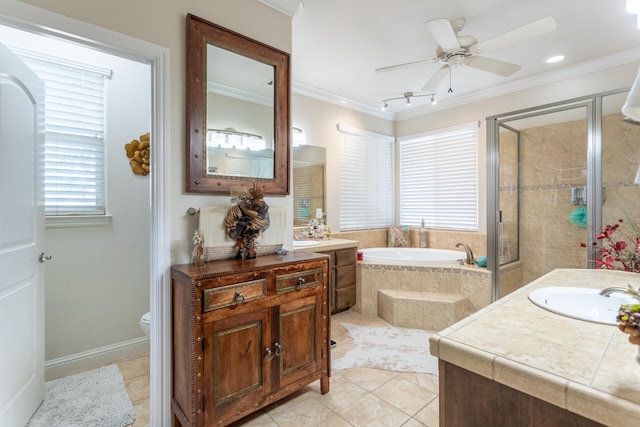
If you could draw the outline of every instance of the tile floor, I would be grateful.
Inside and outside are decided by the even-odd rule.
[[[395,372],[373,369],[358,368],[332,371],[329,394],[320,395],[318,380],[302,390],[235,423],[233,427],[289,427],[322,426],[339,427],[343,426],[434,427],[438,427],[438,379],[436,375]],[[149,359],[148,354],[117,361],[134,406],[136,417],[133,427],[150,426],[149,415]],[[332,358],[339,358],[354,345],[345,328],[341,327],[342,322],[373,326],[389,326],[386,322],[376,317],[367,317],[348,311],[332,316],[332,338],[339,344],[332,351]]]

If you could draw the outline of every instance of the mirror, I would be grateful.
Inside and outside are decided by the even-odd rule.
[[[267,195],[289,195],[290,118],[289,103],[289,54],[189,14],[187,18],[187,62],[186,66],[187,86],[186,100],[187,126],[187,160],[186,187],[188,192],[229,194],[232,188],[242,187],[251,188],[256,181]]]
[[[301,145],[292,149],[293,179],[294,226],[306,226],[316,215],[317,209],[321,209],[323,213],[326,212],[325,189],[326,185],[325,178],[326,148],[308,145]]]

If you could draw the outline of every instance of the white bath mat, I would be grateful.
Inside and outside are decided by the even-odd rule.
[[[126,391],[121,374],[116,364],[104,367],[79,374],[51,381],[45,382],[45,397],[43,402],[29,422],[27,427],[121,427],[131,425],[134,420],[134,410],[130,399]]]
[[[356,344],[356,348],[348,351],[342,358],[332,361],[332,368],[337,369],[343,369],[361,367],[374,368],[392,371],[438,374],[438,359],[429,353],[429,338],[431,334],[425,330],[393,327],[368,327],[347,323],[340,324],[346,328]]]

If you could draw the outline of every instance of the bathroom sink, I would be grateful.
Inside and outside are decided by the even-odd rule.
[[[572,287],[543,287],[531,291],[528,296],[530,301],[542,308],[558,314],[582,320],[611,325],[616,325],[616,315],[621,304],[633,304],[638,302],[634,298],[629,295],[622,293],[613,293],[608,297],[599,295],[600,289],[595,289]]]
[[[320,243],[317,241],[308,240],[296,241],[294,239],[293,244],[293,246],[296,247],[305,247],[318,245]]]

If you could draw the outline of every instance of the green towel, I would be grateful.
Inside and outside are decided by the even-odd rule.
[[[587,224],[587,210],[584,206],[575,210],[569,215],[568,220],[571,223],[580,227],[585,228]]]

